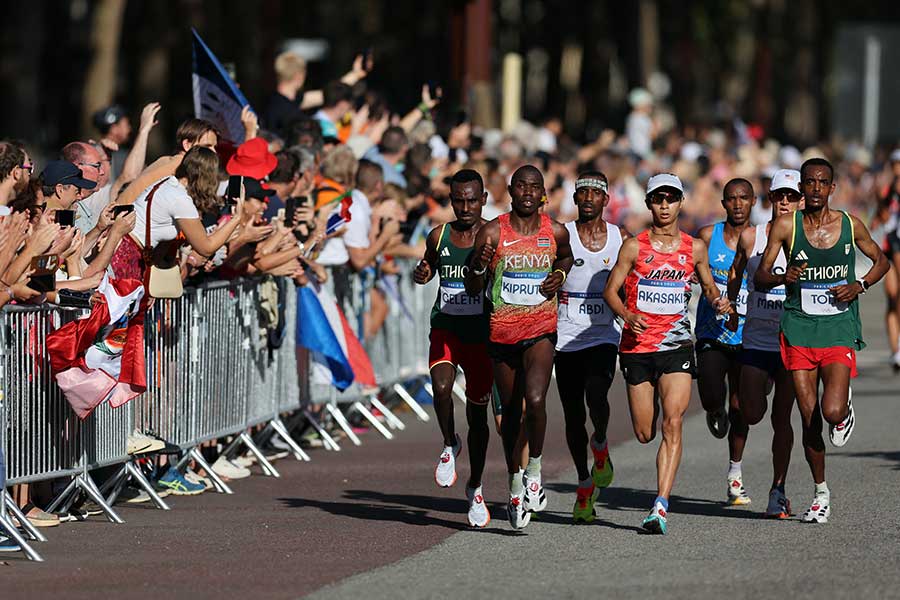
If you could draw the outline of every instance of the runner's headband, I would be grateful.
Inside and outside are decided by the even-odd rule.
[[[575,186],[576,190],[583,188],[593,188],[602,190],[604,193],[608,191],[608,185],[606,181],[598,178],[583,178],[576,180]]]

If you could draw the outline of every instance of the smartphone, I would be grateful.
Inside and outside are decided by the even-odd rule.
[[[33,272],[28,283],[28,287],[36,291],[43,293],[55,290],[56,275],[55,274],[58,267],[58,255],[54,254],[46,254],[33,257],[29,266]]]
[[[78,291],[67,289],[61,289],[57,291],[57,304],[62,307],[66,307],[83,308],[87,309],[91,308],[91,302],[92,292],[88,291]]]
[[[296,197],[289,197],[286,201],[284,221],[286,227],[293,227],[294,223],[295,213],[297,205],[299,199]]]
[[[122,214],[126,214],[130,213],[134,211],[134,206],[130,204],[128,205],[117,205],[113,207],[113,213],[115,218]]]
[[[231,204],[236,204],[236,199],[240,197],[244,176],[229,176],[228,185],[226,191],[226,203]]]
[[[73,210],[60,209],[60,210],[55,211],[55,222],[62,227],[70,227],[74,225],[74,221],[75,211]]]

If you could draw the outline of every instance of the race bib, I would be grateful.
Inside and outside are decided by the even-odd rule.
[[[739,291],[736,301],[736,311],[738,315],[746,316],[747,312],[748,292],[743,286]],[[721,283],[717,281],[715,283],[720,292],[720,297],[727,297],[727,283]]]
[[[840,314],[847,311],[849,307],[848,303],[835,301],[834,297],[829,291],[830,288],[847,283],[843,280],[838,282],[828,283],[821,283],[801,282],[800,286],[801,296],[801,307],[803,312],[808,315],[817,316]]]
[[[534,306],[542,303],[548,299],[540,293],[540,286],[547,276],[547,272],[511,272],[503,271],[501,278],[501,286],[500,297],[503,302],[510,305]]]
[[[749,311],[752,318],[770,321],[780,321],[783,311],[783,303],[785,299],[785,289],[782,285],[767,292],[755,291],[749,295]]]
[[[645,313],[661,315],[668,315],[683,314],[686,308],[685,295],[685,284],[680,281],[639,279],[637,287],[637,297],[636,308]]]
[[[612,312],[603,299],[602,293],[596,292],[567,292],[566,296],[567,300],[567,315],[569,320],[575,323],[583,325],[609,325],[613,320],[613,316]]]
[[[439,291],[439,306],[440,312],[444,314],[457,316],[464,315],[479,315],[483,313],[482,295],[479,295],[474,297],[467,294],[465,290],[463,282],[453,281],[445,281],[441,283]]]

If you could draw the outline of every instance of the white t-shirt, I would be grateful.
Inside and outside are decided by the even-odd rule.
[[[331,238],[325,242],[322,250],[317,259],[318,263],[329,266],[346,264],[349,260],[349,254],[346,247],[359,248],[368,248],[370,244],[369,237],[371,226],[371,207],[365,194],[357,190],[352,190],[352,203],[350,207],[351,221],[345,225],[345,231],[342,236]],[[331,214],[337,214],[340,210],[340,205],[336,205]]]
[[[85,235],[91,231],[96,225],[99,219],[101,212],[109,205],[111,198],[111,193],[112,183],[108,184],[97,190],[87,198],[76,203],[74,224]]]
[[[176,239],[178,232],[176,225],[176,219],[199,219],[200,215],[187,191],[174,176],[168,176],[154,195],[151,210],[151,230],[150,234],[151,246],[155,248],[159,243]],[[132,233],[143,245],[146,235],[146,219],[147,196],[158,181],[141,192],[134,204],[135,208],[136,224]]]

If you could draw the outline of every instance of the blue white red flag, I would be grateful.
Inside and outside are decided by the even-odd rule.
[[[224,69],[219,61],[196,31],[192,27],[193,41],[193,72],[192,76],[194,107],[195,116],[211,122],[215,125],[222,137],[236,145],[244,141],[245,133],[241,120],[241,110],[250,103]]]

